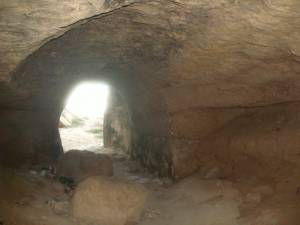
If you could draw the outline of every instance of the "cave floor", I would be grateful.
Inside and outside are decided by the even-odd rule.
[[[299,214],[299,201],[295,201],[295,196],[289,196],[278,193],[270,185],[248,180],[230,181],[213,177],[204,179],[199,173],[175,183],[169,179],[162,179],[144,169],[136,162],[114,154],[114,176],[121,180],[144,185],[150,193],[145,210],[139,225],[284,225],[299,225],[297,218]],[[59,183],[52,179],[43,177],[32,172],[18,172],[1,168],[0,177],[0,225],[85,225],[72,217],[70,211],[70,201],[72,193],[65,193]]]

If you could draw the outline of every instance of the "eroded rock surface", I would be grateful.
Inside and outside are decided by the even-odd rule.
[[[69,29],[70,25],[80,20],[91,17],[98,14],[104,13],[131,3],[133,1],[105,0],[79,0],[49,1],[45,0],[41,1],[30,1],[22,2],[18,0],[4,0],[0,2],[0,10],[1,14],[0,19],[0,42],[1,40],[0,54],[6,57],[1,57],[0,62],[0,81],[11,79],[7,75],[14,70],[18,63],[19,63],[45,43],[50,40],[59,36]]]
[[[144,209],[147,193],[145,189],[138,185],[134,184],[129,184],[101,177],[91,177],[79,184],[74,195],[72,202],[74,216],[84,221],[110,225],[124,225],[135,224],[139,219]]]
[[[230,0],[198,1],[193,0],[183,1],[108,1],[104,2],[68,1],[58,7],[55,2],[46,0],[39,3],[42,9],[47,9],[43,14],[31,12],[31,9],[40,9],[37,2],[30,1],[31,8],[12,1],[2,2],[4,14],[0,25],[5,28],[0,35],[3,40],[0,50],[3,56],[0,64],[1,90],[0,103],[3,110],[1,117],[4,125],[0,132],[4,134],[0,142],[4,149],[3,154],[8,152],[12,159],[18,155],[18,164],[22,164],[22,158],[33,163],[43,161],[55,160],[61,153],[60,141],[55,126],[48,125],[57,123],[64,99],[70,89],[79,82],[86,79],[107,81],[122,93],[128,104],[132,120],[132,149],[137,157],[148,167],[158,171],[162,175],[171,175],[176,178],[187,176],[202,166],[203,162],[223,161],[229,170],[234,167],[236,171],[251,170],[250,159],[262,168],[268,167],[269,171],[281,170],[287,164],[298,166],[295,162],[295,149],[300,146],[295,137],[292,141],[288,138],[294,127],[289,124],[297,115],[286,113],[289,104],[297,107],[300,96],[299,63],[300,36],[299,1],[295,0],[282,1],[276,0],[234,1]],[[280,138],[274,139],[268,129],[282,114],[286,119],[286,132],[279,131]],[[23,123],[19,116],[25,114],[28,121],[34,121],[35,117],[32,112],[37,112],[40,118],[47,118],[47,125],[41,121],[37,124]],[[268,119],[257,122],[254,114],[266,114]],[[262,136],[272,139],[267,144],[261,140]],[[14,135],[20,127],[27,127],[18,135]],[[278,110],[268,112],[275,104]],[[208,155],[212,157],[211,161],[203,161]],[[29,19],[24,19],[25,11],[29,13]],[[294,143],[289,145],[288,150],[284,150],[287,142]],[[47,116],[53,112],[57,112],[51,118]],[[272,150],[268,151],[260,146],[266,146]],[[81,20],[92,15],[96,16]],[[63,31],[57,31],[61,26]]]
[[[96,176],[106,176],[108,177],[113,175],[113,166],[111,158],[109,156],[88,151],[76,150],[70,150],[62,155],[58,162],[57,167],[57,175],[75,179],[75,182],[79,182],[89,177]]]
[[[129,112],[127,103],[126,103],[121,95],[115,90],[110,89],[110,94],[108,102],[108,106],[105,113],[103,127],[104,132],[103,137],[103,142],[105,147],[109,147],[115,149],[121,153],[128,155],[133,155],[131,151],[132,151],[131,140],[132,142],[131,117]]]

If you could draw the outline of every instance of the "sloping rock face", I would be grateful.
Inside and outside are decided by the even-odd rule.
[[[1,30],[0,35],[1,47],[0,52],[1,56],[5,56],[0,58],[0,80],[9,80],[8,73],[15,69],[15,66],[45,43],[50,40],[62,34],[69,29],[68,26],[80,20],[91,17],[100,13],[104,13],[131,3],[130,0],[123,1],[99,0],[69,0],[57,1],[59,0],[49,1],[45,0],[41,1],[37,1],[31,0],[24,2],[17,0],[5,0],[0,2],[0,9],[1,13],[0,18],[0,26]]]
[[[300,94],[299,64],[300,46],[300,19],[299,15],[300,3],[296,0],[247,1],[217,0],[213,1],[203,0],[172,1],[155,0],[134,2],[108,1],[102,5],[115,10],[83,20],[68,26],[64,33],[51,31],[57,37],[46,43],[29,32],[39,49],[32,53],[33,46],[25,43],[22,48],[27,54],[16,54],[18,59],[12,60],[7,48],[19,50],[18,45],[7,38],[4,47],[0,47],[3,55],[0,72],[2,81],[0,103],[4,110],[3,115],[14,115],[16,111],[30,115],[32,111],[39,113],[42,117],[48,113],[62,110],[63,100],[72,86],[83,80],[89,79],[106,81],[120,91],[128,103],[134,132],[131,143],[136,155],[148,166],[157,170],[163,175],[171,175],[178,178],[188,175],[204,164],[214,161],[223,161],[228,169],[233,166],[232,159],[239,159],[235,169],[241,167],[250,159],[242,155],[251,155],[251,159],[264,168],[270,159],[281,154],[287,141],[294,150],[299,146],[298,141],[292,142],[287,137],[293,134],[293,140],[297,139],[296,133],[279,132],[280,138],[268,145],[269,151],[264,148],[243,147],[250,142],[261,143],[261,137],[280,116],[288,118],[282,122],[288,131],[292,132],[291,121],[299,116],[289,112],[289,107],[294,107],[297,113]],[[41,148],[34,137],[26,148],[11,148],[12,139],[6,136],[6,128],[2,128],[5,139],[0,144],[10,151],[27,154],[27,149],[32,149],[32,155],[43,154],[53,158],[60,153],[58,148]],[[51,133],[56,134],[56,128],[51,128],[46,124],[34,125],[38,128],[26,124],[27,128],[13,141],[19,143],[36,129],[51,129]],[[273,169],[280,168],[286,163],[295,164],[293,150],[288,150],[282,162],[274,161]],[[39,139],[58,147],[58,136],[50,137],[39,131]],[[1,118],[16,124],[11,133],[20,125],[16,117],[12,116],[7,120],[1,113]],[[59,117],[50,118],[45,117],[48,123],[55,124]],[[96,13],[86,10],[84,17]],[[56,6],[48,5],[47,9],[57,10]],[[56,27],[65,26],[56,22],[52,22]],[[8,35],[13,35],[13,31],[7,30]],[[67,12],[63,7],[60,12]],[[24,60],[28,53],[32,54]],[[230,153],[230,157],[222,157]],[[233,144],[227,144],[233,140]]]
[[[254,174],[262,178],[267,176],[275,178],[287,171],[295,166],[299,166],[300,150],[299,152],[300,138],[300,119],[299,115],[300,111],[300,103],[287,103],[260,108],[254,108],[217,130],[201,143],[204,149],[212,149],[214,152],[206,152],[206,160],[211,161],[221,162],[223,176],[237,175],[240,173],[249,175]],[[202,164],[205,164],[205,159],[200,152],[197,152],[200,162],[202,158]],[[292,172],[290,172],[288,177],[292,177]],[[209,160],[210,156],[214,160]]]

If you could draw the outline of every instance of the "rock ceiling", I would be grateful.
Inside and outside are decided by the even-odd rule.
[[[168,57],[167,79],[170,84],[164,91],[170,94],[184,93],[177,97],[190,107],[199,106],[194,100],[200,96],[203,100],[200,106],[205,107],[225,107],[263,105],[289,101],[297,101],[300,96],[299,66],[300,44],[300,19],[299,14],[300,2],[296,0],[281,1],[277,0],[262,0],[240,1],[236,0],[210,1],[197,1],[193,0],[185,1],[140,1],[136,4],[132,1],[101,1],[95,0],[33,1],[5,0],[0,2],[0,50],[1,54],[0,69],[0,79],[6,83],[10,81],[10,75],[19,64],[23,60],[45,43],[62,35],[68,30],[75,28],[101,14],[114,10],[116,15],[127,9],[129,13],[135,13],[138,7],[138,13],[144,15],[144,25],[155,29],[161,27],[167,30],[178,45]],[[157,44],[157,48],[164,44],[163,40],[156,39],[154,33],[153,39]],[[164,12],[164,5],[173,6]],[[149,7],[149,3],[160,7]],[[170,10],[176,15],[170,16]],[[169,22],[169,26],[162,24]],[[109,22],[114,26],[113,20]],[[172,98],[170,104],[177,105],[172,103]]]

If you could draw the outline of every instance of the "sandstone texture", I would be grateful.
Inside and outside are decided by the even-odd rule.
[[[73,178],[75,182],[79,182],[89,177],[94,176],[106,176],[108,177],[113,175],[113,167],[112,160],[106,155],[98,154],[93,152],[78,150],[70,150],[62,155],[58,161],[57,168],[57,172],[58,176],[62,176],[66,177]]]
[[[128,225],[135,224],[139,219],[143,210],[147,195],[147,192],[141,186],[134,184],[128,184],[101,177],[91,177],[80,183],[76,190],[72,201],[73,215],[83,221],[93,223],[97,223],[105,225]]]
[[[215,225],[299,225],[300,205],[299,199],[300,163],[300,0],[25,0],[0,0],[0,224],[44,225],[98,224],[105,225],[199,225],[199,223]],[[64,153],[58,126],[68,96],[75,86],[86,81],[104,82],[110,86],[112,91],[104,122],[104,142],[110,148],[122,150],[136,160],[130,168],[130,158],[112,154],[116,171],[114,177],[112,161],[108,156],[74,150]],[[73,177],[77,186],[74,192],[60,183],[59,177],[44,176],[37,168],[53,166],[57,167],[58,176]],[[145,184],[151,193],[147,201],[147,191],[139,184]]]
[[[0,80],[0,129],[1,161],[11,166],[54,161],[63,153],[57,127],[66,96],[75,85],[84,80],[98,80],[105,81],[119,91],[128,105],[131,127],[130,144],[132,154],[147,166],[163,175],[181,178],[208,164],[219,164],[226,174],[233,174],[237,171],[248,173],[258,167],[270,175],[289,167],[298,168],[298,128],[300,89],[300,38],[300,2],[296,0],[248,0],[244,1],[222,0],[199,0],[87,1],[29,1],[24,4],[14,1],[1,1],[0,34],[1,45]]]
[[[128,105],[125,101],[122,95],[115,90],[110,89],[110,94],[108,102],[108,106],[104,118],[104,125],[103,123],[104,136],[103,138],[104,146],[118,150],[122,154],[128,155],[132,155],[131,141],[132,135],[132,131],[131,127],[132,127],[130,114],[129,112]]]

